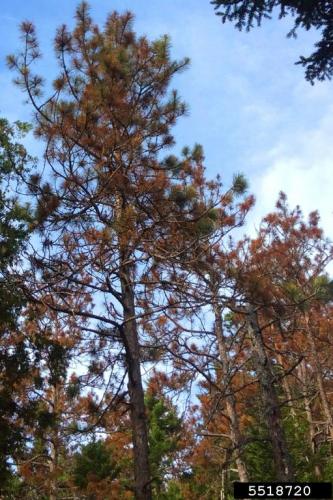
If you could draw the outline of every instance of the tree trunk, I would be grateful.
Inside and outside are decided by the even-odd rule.
[[[130,263],[128,243],[123,241],[122,235],[118,234],[120,261],[119,277],[121,289],[123,312],[123,324],[120,330],[125,349],[125,355],[128,378],[128,390],[130,402],[130,413],[133,447],[134,471],[134,491],[136,500],[151,500],[152,496],[151,485],[151,477],[149,459],[148,429],[144,399],[144,393],[141,374],[141,364],[139,340],[136,317],[134,291],[131,277],[133,273],[133,268]],[[115,197],[115,220],[121,220],[122,214],[125,207],[124,197],[118,192]]]
[[[245,463],[241,457],[242,445],[242,439],[236,407],[236,399],[232,391],[231,383],[227,384],[227,392],[231,392],[226,397],[226,406],[227,414],[230,420],[230,433],[233,445],[236,449],[237,458],[235,459],[240,481],[244,482],[248,482],[248,475]],[[228,382],[229,373],[228,372],[229,359],[225,344],[225,340],[223,334],[221,307],[217,305],[214,306],[215,322],[215,334],[217,339],[219,354],[222,365],[222,373],[224,381]]]
[[[283,376],[282,381],[283,386],[285,394],[286,394],[287,401],[287,405],[290,409],[290,411],[293,421],[296,426],[298,426],[297,417],[293,402],[293,398],[292,395],[291,390],[287,376]],[[284,371],[283,359],[281,355],[282,354],[277,354],[277,360],[280,365]]]
[[[50,462],[49,466],[50,476],[50,489],[49,500],[57,500],[57,489],[58,491],[57,484],[57,453],[56,444],[51,439],[50,448],[51,446],[50,455]]]
[[[276,470],[276,479],[279,481],[288,481],[293,479],[294,475],[293,469],[283,429],[281,425],[282,418],[281,417],[280,406],[275,387],[275,379],[270,359],[266,353],[261,329],[258,322],[257,313],[250,307],[248,314],[248,330],[254,348],[256,360],[258,377],[261,389],[262,399],[265,410],[270,438],[272,444],[273,458]]]
[[[311,406],[308,391],[308,384],[307,369],[305,360],[303,359],[299,366],[298,374],[302,385],[302,390],[304,401],[305,412],[309,427],[309,441],[311,449],[313,456],[316,452],[315,439],[316,434],[313,421],[312,414]],[[319,479],[323,476],[319,465],[315,464],[314,468],[316,477]]]
[[[50,438],[50,456],[49,469],[50,473],[49,496],[49,500],[57,500],[58,494],[58,465],[59,441],[57,416],[59,399],[58,388],[55,384],[52,389],[51,412],[54,416],[55,414],[56,422],[55,428],[51,431]]]
[[[324,385],[324,381],[321,367],[312,329],[309,320],[308,315],[306,315],[305,319],[307,327],[307,334],[309,342],[311,357],[312,364],[316,379],[320,397],[322,409],[326,420],[329,432],[330,438],[333,439],[333,418],[330,406]]]
[[[140,368],[140,351],[137,327],[135,316],[135,306],[133,290],[130,279],[130,273],[128,268],[123,267],[120,274],[120,279],[121,285],[124,316],[124,322],[121,331],[123,339],[125,350],[126,363],[128,372],[128,389],[130,401],[130,412],[133,443],[135,490],[135,498],[138,500],[151,500],[152,496],[151,489],[151,479],[149,461],[149,453],[147,423],[144,400],[144,393]]]

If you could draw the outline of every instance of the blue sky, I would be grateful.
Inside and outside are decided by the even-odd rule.
[[[228,186],[234,172],[244,172],[250,183],[250,191],[256,195],[257,205],[249,219],[248,228],[251,232],[264,214],[273,209],[279,190],[285,190],[292,205],[300,204],[306,213],[319,208],[326,234],[333,238],[332,164],[333,160],[333,82],[316,83],[313,87],[304,80],[303,69],[293,64],[300,54],[309,54],[316,34],[300,32],[297,40],[288,40],[285,36],[290,25],[287,21],[271,21],[250,33],[240,33],[231,26],[221,24],[208,0],[91,0],[92,14],[96,22],[103,23],[107,13],[113,10],[132,10],[136,16],[135,30],[151,39],[168,32],[172,41],[172,55],[176,58],[190,56],[191,68],[174,79],[174,85],[188,104],[190,112],[176,127],[175,134],[179,148],[198,142],[204,146],[208,176],[221,175]],[[0,54],[0,114],[10,119],[29,119],[31,110],[24,103],[24,96],[11,84],[12,76],[5,66],[5,56],[18,48],[18,23],[28,18],[36,24],[44,56],[43,67],[46,75],[53,76],[52,38],[58,25],[64,23],[72,25],[76,0],[28,0],[2,0],[0,15],[2,42]],[[31,138],[28,143],[32,151],[39,151],[38,147]]]

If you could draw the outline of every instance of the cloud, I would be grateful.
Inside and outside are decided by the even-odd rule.
[[[326,112],[318,122],[311,125],[307,124],[305,129],[300,127],[296,132],[288,128],[278,137],[274,146],[259,157],[253,158],[257,165],[257,173],[253,176],[251,184],[258,200],[256,207],[249,219],[249,227],[253,229],[254,225],[258,225],[261,217],[272,210],[276,201],[279,191],[283,190],[287,194],[290,206],[300,205],[305,214],[317,209],[321,215],[322,225],[327,236],[333,239],[333,198],[332,194],[333,176],[333,143],[332,139],[333,121],[333,104],[327,107]]]

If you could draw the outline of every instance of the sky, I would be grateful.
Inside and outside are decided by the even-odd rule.
[[[231,25],[222,25],[208,0],[91,0],[92,16],[97,23],[103,24],[107,14],[113,10],[130,10],[136,15],[135,30],[153,40],[166,33],[171,36],[172,55],[176,60],[188,55],[191,60],[190,68],[174,79],[173,85],[188,104],[189,113],[174,129],[178,151],[185,145],[203,144],[208,178],[220,174],[226,186],[230,185],[233,174],[243,172],[249,181],[249,191],[257,197],[256,207],[248,217],[247,230],[252,235],[262,216],[273,210],[279,191],[283,190],[287,195],[291,206],[300,205],[306,214],[315,209],[319,210],[326,235],[333,239],[333,203],[331,175],[333,159],[333,82],[319,82],[312,86],[305,81],[303,69],[293,64],[300,56],[310,54],[318,34],[300,31],[297,39],[287,39],[286,34],[291,26],[290,21],[268,20],[263,26],[248,33],[236,31]],[[44,56],[41,68],[44,74],[53,78],[55,67],[52,50],[52,40],[56,27],[64,23],[71,26],[77,2],[72,0],[1,0],[0,27],[2,35],[0,54],[0,115],[11,120],[30,120],[32,111],[24,102],[24,96],[12,83],[12,75],[6,67],[5,57],[19,48],[18,24],[23,20],[32,20],[36,26]],[[32,137],[27,141],[30,152],[39,153],[41,148]]]

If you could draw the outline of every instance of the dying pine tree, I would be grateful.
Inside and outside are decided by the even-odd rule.
[[[32,268],[27,289],[31,299],[59,312],[89,320],[86,331],[102,341],[109,354],[109,372],[113,373],[111,393],[118,396],[126,379],[133,437],[134,471],[134,488],[137,499],[151,499],[151,474],[149,470],[148,437],[141,366],[144,361],[141,348],[145,338],[144,317],[152,318],[169,308],[178,306],[171,292],[173,284],[164,284],[159,269],[164,263],[188,258],[194,247],[224,224],[224,212],[215,210],[221,199],[221,185],[219,181],[207,183],[204,176],[202,147],[185,148],[180,158],[165,152],[175,143],[170,129],[187,110],[176,91],[168,91],[171,78],[187,66],[189,60],[173,61],[170,57],[168,36],[151,42],[144,37],[137,37],[132,28],[133,14],[111,14],[102,30],[92,22],[87,4],[83,2],[76,11],[76,24],[72,32],[65,26],[59,27],[55,39],[55,51],[60,70],[49,95],[44,97],[43,78],[33,73],[32,65],[40,56],[35,30],[31,22],[22,23],[23,51],[19,54],[8,58],[10,67],[16,70],[18,83],[27,93],[35,112],[35,134],[45,142],[45,158],[48,166],[47,181],[37,174],[29,178],[30,193],[38,200],[37,208],[40,245],[31,260]],[[68,297],[77,293],[96,303],[96,307],[72,307]],[[155,302],[147,302],[147,288],[155,293]]]

